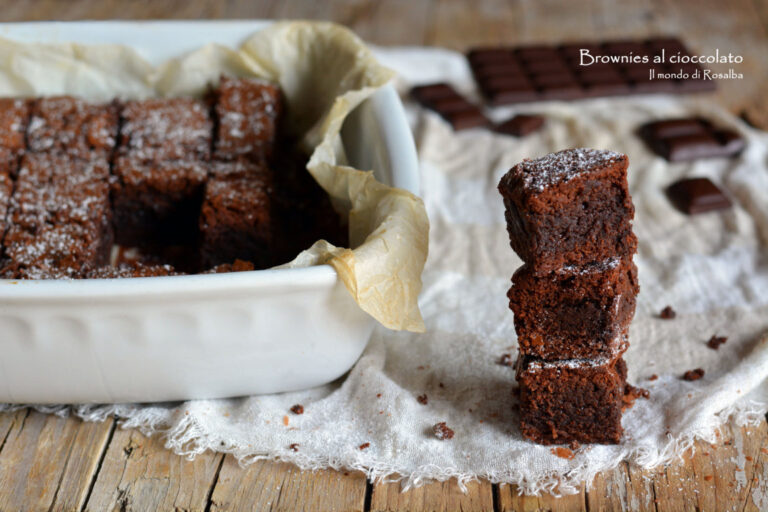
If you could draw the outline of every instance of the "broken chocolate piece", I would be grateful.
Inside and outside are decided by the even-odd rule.
[[[534,115],[529,115],[519,114],[495,126],[495,130],[496,132],[519,137],[527,135],[539,129],[544,123],[544,119],[542,116]]]
[[[681,211],[690,215],[729,208],[731,206],[731,202],[719,188],[707,178],[691,178],[678,181],[671,185],[667,190],[668,197],[675,206]]]
[[[687,161],[703,158],[730,157],[738,154],[745,147],[745,141],[739,134],[731,130],[718,129],[705,119],[697,118],[681,118],[652,122],[644,125],[640,128],[639,133],[646,143],[654,152],[672,162]]]
[[[444,119],[457,131],[474,127],[487,126],[489,122],[480,108],[467,100],[446,83],[438,83],[414,87],[411,91],[411,96],[425,107],[436,112]]]

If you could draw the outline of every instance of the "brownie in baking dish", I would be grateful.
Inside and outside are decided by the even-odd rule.
[[[0,98],[0,148],[5,149],[17,154],[26,148],[25,135],[30,113],[29,100],[6,98]]]
[[[512,168],[500,181],[499,190],[504,199],[506,221],[512,247],[536,274],[546,273],[562,267],[583,265],[615,257],[626,257],[636,252],[637,240],[632,231],[634,208],[628,191],[627,176],[628,158],[624,155],[609,151],[579,148],[562,151],[533,160],[525,160]]]
[[[171,99],[154,99],[126,102],[121,114],[121,122],[119,152],[121,156],[127,156],[133,159],[158,162],[169,160],[207,160],[210,156],[212,125],[209,113],[209,106],[205,101],[189,98],[175,98]]]
[[[38,278],[83,277],[88,270],[107,263],[113,240],[109,194],[109,167],[106,159],[93,155],[89,161],[62,154],[42,153],[28,153],[22,159],[6,217],[9,224],[5,237],[0,273],[7,278]]]
[[[90,103],[76,98],[63,96],[38,99],[32,102],[31,115],[27,130],[28,149],[32,152],[60,152],[83,158],[95,153],[103,157],[110,157],[117,140],[119,107],[116,102],[101,104]]]
[[[638,289],[637,269],[630,258],[611,258],[604,261],[579,267],[565,267],[543,275],[536,275],[529,265],[522,266],[514,274],[512,280],[513,284],[508,293],[521,354],[551,360],[589,358],[605,356],[619,350],[626,342],[626,334],[634,313]]]
[[[522,435],[539,444],[593,443],[610,444],[619,443],[623,432],[621,422],[626,384],[626,364],[620,356],[610,358],[582,359],[559,361],[544,361],[529,357],[519,357],[517,365],[517,378],[520,388],[520,420]]]
[[[273,179],[271,170],[264,165],[254,163],[250,164],[239,164],[239,171],[235,169],[235,164],[214,166],[217,170],[206,183],[199,224],[201,238],[200,253],[202,268],[208,268],[221,264],[231,263],[238,259],[252,262],[256,268],[266,268],[272,264],[271,246],[272,240],[272,212],[271,199],[273,188]]]
[[[193,243],[197,236],[197,219],[208,174],[206,163],[198,160],[161,160],[157,161],[121,156],[115,160],[113,170],[115,179],[112,185],[112,200],[117,243],[129,246],[150,246],[158,243],[169,244]]]
[[[220,160],[235,160],[241,158],[255,160],[272,157],[283,105],[281,91],[275,83],[255,78],[234,78],[222,76],[218,87],[214,90],[216,127],[214,157]]]

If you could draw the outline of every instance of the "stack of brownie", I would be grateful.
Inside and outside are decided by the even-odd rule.
[[[626,366],[622,357],[628,346],[628,328],[634,312],[638,289],[636,268],[632,260],[638,242],[631,228],[634,211],[627,183],[627,156],[613,152],[588,149],[570,149],[518,164],[503,177],[498,187],[505,203],[507,225],[512,247],[525,263],[513,275],[509,297],[519,344],[517,378],[520,388],[521,429],[524,436],[536,442],[546,444],[579,443],[619,443],[622,434],[621,418],[626,388]]]

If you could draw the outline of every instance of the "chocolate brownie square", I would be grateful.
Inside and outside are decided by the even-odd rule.
[[[638,289],[637,270],[631,259],[612,258],[603,262],[577,267],[565,267],[543,275],[536,275],[528,265],[521,266],[512,277],[513,284],[508,293],[521,354],[551,360],[590,358],[605,356],[621,351],[626,344],[627,331],[634,313]]]
[[[532,160],[525,160],[512,168],[501,180],[498,187],[505,203],[507,226],[512,247],[536,274],[546,273],[565,266],[580,266],[614,257],[629,257],[636,251],[637,241],[632,231],[634,208],[629,194],[626,175],[628,163],[627,156],[615,152],[590,149],[570,149]]]
[[[281,91],[276,84],[262,79],[250,78],[236,78],[222,77],[219,85],[214,94],[216,99],[215,110],[217,125],[215,143],[215,158],[222,160],[233,160],[243,157],[256,160],[271,157],[280,118],[283,109]]]
[[[105,159],[94,156],[90,161],[53,153],[28,153],[21,161],[14,191],[11,197],[7,216],[10,226],[5,236],[2,274],[6,277],[37,279],[41,278],[82,277],[88,269],[105,264],[108,260],[113,240],[109,194],[109,167]]]
[[[158,161],[171,160],[207,160],[210,155],[212,124],[210,119],[208,106],[204,101],[188,98],[176,98],[172,99],[154,99],[126,102],[121,115],[122,123],[120,133],[120,154],[136,160]]]
[[[53,97],[39,99],[33,102],[27,133],[29,150],[33,152],[61,152],[85,158],[90,154],[95,152],[104,157],[109,157],[114,149],[117,137],[119,108],[116,103],[102,104],[94,104],[72,97]]]
[[[29,101],[21,99],[4,98],[0,100],[0,147],[17,153],[25,149],[25,131],[28,123],[30,112],[29,105]]]
[[[626,383],[626,363],[620,358],[582,359],[550,362],[528,357],[521,357],[517,364],[517,378],[520,388],[520,414],[522,435],[539,444],[565,444],[573,442],[586,443],[616,444],[620,442],[623,430],[621,424],[622,413]]]
[[[256,268],[268,268],[272,262],[271,248],[272,238],[271,211],[272,175],[265,167],[260,173],[254,168],[252,173],[211,177],[205,187],[205,194],[200,217],[201,247],[200,251],[203,269],[226,263],[232,263],[238,259],[253,262]]]
[[[28,153],[21,159],[15,189],[10,202],[9,220],[13,224],[33,232],[40,227],[47,225],[61,225],[69,223],[100,225],[103,230],[111,223],[111,211],[109,199],[109,166],[105,158],[93,156],[92,160],[83,160],[63,154],[47,153]]]
[[[96,224],[67,224],[38,226],[33,232],[20,226],[11,226],[5,236],[3,261],[0,267],[0,274],[3,278],[26,279],[46,279],[79,278],[85,277],[90,269],[107,264],[111,244],[103,233],[99,233]]]
[[[197,236],[197,220],[207,175],[207,164],[201,161],[189,160],[146,161],[142,159],[122,156],[117,159],[114,165],[115,181],[112,186],[112,200],[117,243],[128,246],[149,246],[155,244],[186,244],[195,241]]]

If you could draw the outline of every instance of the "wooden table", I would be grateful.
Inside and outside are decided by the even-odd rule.
[[[461,493],[454,482],[436,483],[401,494],[398,484],[369,484],[361,473],[329,471],[303,472],[287,464],[261,461],[242,469],[231,456],[207,452],[191,462],[168,451],[161,440],[118,428],[113,418],[101,423],[84,423],[74,418],[62,418],[25,409],[0,415],[0,511],[35,510],[163,510],[186,511],[262,510],[360,511],[443,510],[449,511],[574,510],[604,511],[619,510],[768,510],[768,423],[751,428],[724,427],[716,445],[697,443],[696,450],[675,464],[646,473],[624,462],[615,470],[597,476],[591,488],[563,498],[518,496],[516,487],[472,482],[466,495]],[[292,0],[229,1],[175,0],[28,0],[7,3],[0,12],[0,21],[131,18],[135,19],[192,18],[309,18],[333,20],[349,26],[368,41],[380,44],[436,45],[459,49],[478,44],[541,42],[602,38],[626,38],[656,34],[680,34],[694,49],[708,53],[716,48],[744,55],[744,79],[721,83],[716,99],[739,115],[744,112],[753,123],[768,129],[768,4],[765,0],[695,1],[674,2],[647,0],[617,4],[596,0],[579,2],[419,0],[336,0],[321,2]]]

